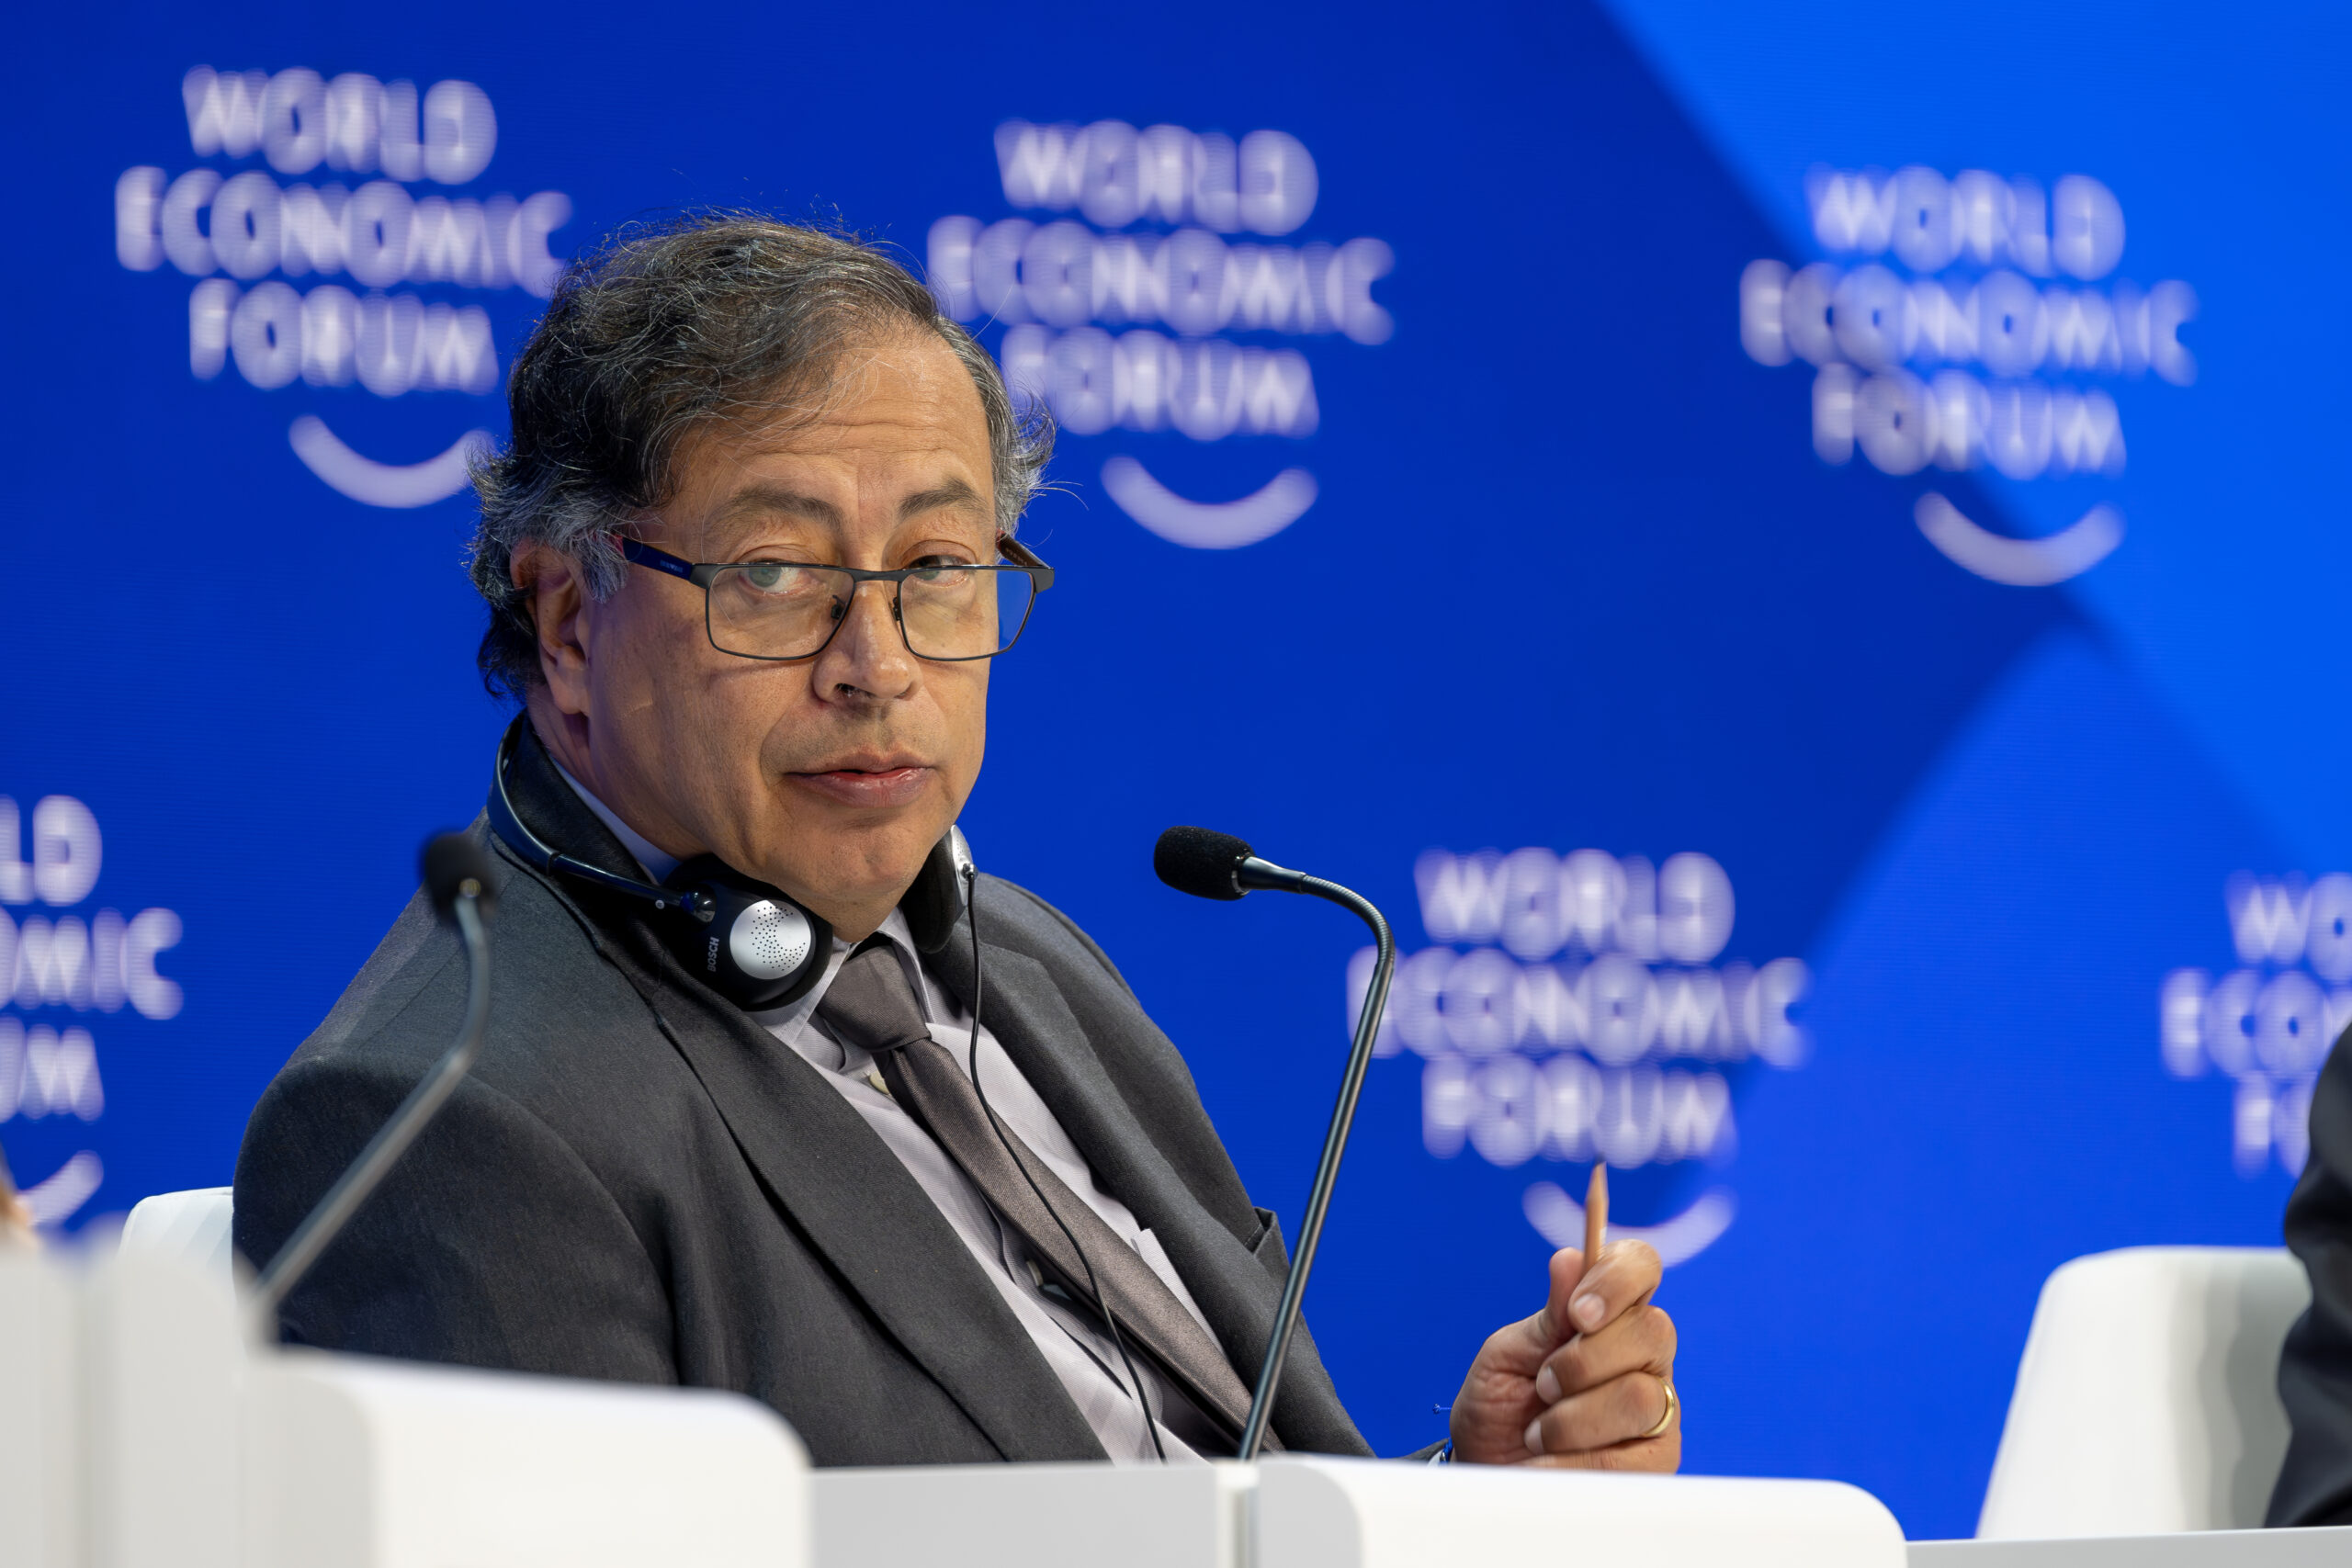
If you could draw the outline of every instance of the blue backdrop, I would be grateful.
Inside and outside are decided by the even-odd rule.
[[[1961,26],[1828,6],[1614,5],[1015,13],[580,9],[548,19],[424,3],[387,19],[283,9],[52,13],[33,24],[5,119],[25,175],[0,273],[14,307],[4,403],[18,476],[0,627],[8,676],[0,788],[0,1141],[47,1217],[72,1228],[158,1190],[227,1181],[246,1111],[408,897],[419,840],[476,812],[501,713],[475,681],[464,454],[504,427],[499,387],[560,259],[620,222],[704,204],[842,220],[899,245],[1066,429],[1052,493],[1025,527],[1062,583],[998,679],[990,761],[964,822],[984,866],[1035,886],[1097,933],[1176,1039],[1260,1201],[1296,1213],[1338,1075],[1362,934],[1336,913],[1282,900],[1187,902],[1149,876],[1156,831],[1199,820],[1364,889],[1393,914],[1407,953],[1309,1310],[1365,1433],[1388,1452],[1427,1441],[1482,1335],[1532,1307],[1593,1158],[1616,1166],[1619,1221],[1668,1255],[1693,1470],[1841,1477],[1883,1496],[1916,1538],[1971,1531],[2039,1280],[2068,1256],[2141,1242],[2275,1244],[2316,1060],[2352,1007],[2352,833],[2331,609],[2352,568],[2332,469],[2345,414],[2343,22],[2312,6],[2129,6],[2067,18],[1995,0]]]

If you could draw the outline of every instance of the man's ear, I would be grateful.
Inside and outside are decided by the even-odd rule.
[[[588,705],[587,675],[590,653],[590,607],[593,602],[577,565],[569,557],[539,541],[527,541],[514,551],[509,564],[514,585],[529,598],[542,673],[548,692],[561,714],[585,715]]]

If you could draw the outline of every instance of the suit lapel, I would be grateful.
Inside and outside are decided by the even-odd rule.
[[[1111,1079],[1046,967],[1031,956],[982,941],[986,969],[982,1020],[1052,1111],[1106,1190],[1118,1197],[1159,1239],[1245,1385],[1255,1387],[1281,1286],[1228,1229],[1194,1199]],[[968,936],[931,960],[943,980],[970,1005],[972,984]],[[1287,1443],[1297,1381],[1287,1377],[1277,1403],[1276,1428]]]
[[[658,987],[639,986],[667,1032],[705,1087],[772,1199],[826,1257],[902,1347],[942,1384],[1009,1461],[1104,1458],[1098,1439],[1023,1327],[927,1193],[818,1071],[724,1001],[694,995],[698,987],[647,934],[638,951],[667,969]]]

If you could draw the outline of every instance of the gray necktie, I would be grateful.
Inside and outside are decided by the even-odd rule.
[[[896,953],[877,936],[859,947],[835,976],[816,1013],[839,1039],[871,1052],[895,1100],[922,1125],[1075,1301],[1092,1306],[1087,1269],[1062,1232],[1065,1224],[1082,1247],[1124,1335],[1145,1350],[1201,1409],[1238,1437],[1251,1396],[1216,1344],[1153,1270],[1006,1125],[1001,1142],[978,1094],[948,1051],[931,1039],[917,998]]]

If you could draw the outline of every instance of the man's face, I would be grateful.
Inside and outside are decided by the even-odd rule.
[[[560,558],[542,551],[516,558],[516,581],[534,581],[546,687],[531,694],[532,715],[559,758],[630,825],[670,854],[715,853],[730,865],[778,886],[855,937],[886,917],[964,804],[981,767],[989,661],[931,662],[912,656],[891,614],[892,584],[863,583],[831,641],[815,658],[786,663],[721,653],[706,636],[702,588],[634,566],[620,591],[603,604],[549,585]],[[930,559],[986,563],[996,560],[989,438],[971,376],[936,337],[911,333],[847,351],[824,412],[692,438],[680,453],[677,493],[642,534],[648,542],[695,562],[777,561],[891,570]]]

